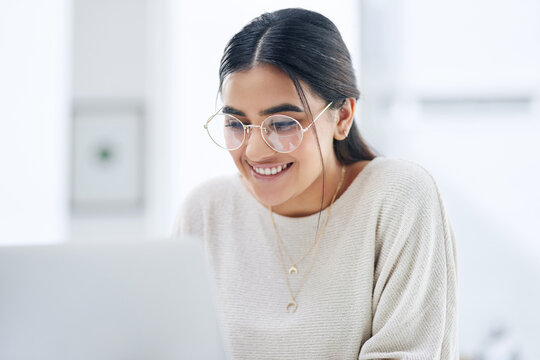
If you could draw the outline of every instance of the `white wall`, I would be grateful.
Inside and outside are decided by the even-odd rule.
[[[66,0],[53,0],[45,2],[22,0],[9,0],[0,2],[0,185],[0,245],[55,242],[65,240],[68,216],[67,179],[70,47],[70,2]]]
[[[535,223],[540,215],[540,191],[536,185],[540,183],[540,142],[540,45],[539,1],[530,0],[522,1],[499,0],[495,1],[477,0],[472,7],[470,1],[462,0],[443,5],[414,0],[404,7],[399,42],[400,61],[398,65],[399,83],[399,98],[393,111],[396,116],[411,116],[424,131],[419,133],[416,125],[402,124],[410,128],[408,144],[416,143],[415,149],[448,181],[452,183],[485,214],[507,232],[512,240],[518,243],[523,254],[532,254],[540,264],[540,240]],[[421,102],[425,97],[439,99],[495,99],[492,107],[478,104],[467,107],[427,106]],[[441,150],[427,155],[422,146]]]

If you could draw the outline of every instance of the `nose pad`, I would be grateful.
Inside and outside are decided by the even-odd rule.
[[[250,135],[254,128],[252,127],[247,127],[246,130],[246,138],[248,138],[249,140]],[[264,135],[268,135],[269,134],[269,130],[265,127],[261,127],[261,130]],[[264,139],[263,140],[264,142]]]

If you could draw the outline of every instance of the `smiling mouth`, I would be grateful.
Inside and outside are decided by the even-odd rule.
[[[292,162],[281,165],[276,166],[268,167],[270,166],[263,167],[259,167],[254,165],[250,165],[253,171],[259,175],[264,176],[269,176],[276,175],[282,172],[290,167],[293,163],[294,162]]]

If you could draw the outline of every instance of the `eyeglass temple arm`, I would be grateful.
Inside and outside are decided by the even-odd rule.
[[[308,130],[315,122],[319,118],[320,118],[325,111],[334,103],[332,102],[330,102],[313,120],[307,127],[303,129],[304,132]]]

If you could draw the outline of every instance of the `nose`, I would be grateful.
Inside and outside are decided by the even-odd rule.
[[[246,144],[245,153],[248,158],[254,160],[261,159],[274,154],[275,151],[266,143],[262,136],[260,128],[254,128],[252,127],[248,129],[245,140]]]

